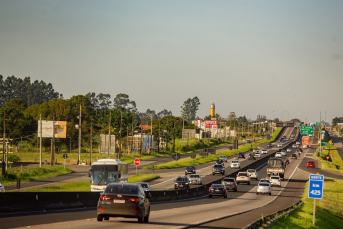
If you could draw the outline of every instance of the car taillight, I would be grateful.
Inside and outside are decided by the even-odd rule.
[[[279,180],[278,180],[279,182],[281,181]]]
[[[213,188],[212,187],[208,190],[213,191]]]
[[[224,191],[226,191],[225,187],[223,190]]]
[[[139,198],[128,198],[127,200],[138,203],[140,200]]]
[[[270,186],[269,189],[270,191]]]
[[[245,176],[248,177],[250,176]]]
[[[238,174],[237,177],[240,177]]]
[[[101,196],[100,199],[100,201],[112,199],[111,197]]]

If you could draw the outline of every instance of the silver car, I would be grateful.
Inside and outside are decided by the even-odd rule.
[[[288,147],[290,148],[287,148],[287,152],[292,152],[292,148]]]
[[[264,182],[260,182],[258,185],[256,192],[256,195],[261,194],[259,193],[263,194],[267,194],[271,195],[271,187],[270,183]]]
[[[261,158],[261,154],[258,152],[256,153],[255,154],[256,159],[257,157],[260,158]]]
[[[250,177],[250,178],[254,178],[254,179],[258,180],[258,174],[256,170],[254,169],[249,169],[248,168],[247,173]]]
[[[262,149],[261,152],[263,154],[267,154],[268,152],[268,150],[266,149]]]
[[[145,182],[138,182],[135,184],[138,184],[142,187],[144,191],[151,191],[151,185],[150,187],[149,183]]]
[[[281,187],[281,181],[280,176],[271,176],[270,178],[270,182],[271,186],[277,185],[277,186]]]
[[[226,155],[222,155],[218,158],[221,160],[227,162],[227,156]]]
[[[0,192],[5,192],[5,188],[3,184],[2,184],[0,180]]]
[[[287,154],[286,150],[281,150],[281,154],[282,156],[286,156]]]
[[[189,178],[191,186],[192,185],[196,185],[194,184],[202,185],[202,179],[200,175],[196,174],[191,174]]]

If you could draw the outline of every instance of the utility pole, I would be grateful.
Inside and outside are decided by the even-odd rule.
[[[174,128],[173,133],[174,131],[173,136],[173,152],[175,152],[175,118],[174,120]]]
[[[3,125],[3,151],[2,166],[2,175],[5,175],[6,172],[5,167],[6,166],[5,163],[5,147],[6,131],[6,123],[5,119],[6,115],[6,109],[4,109]]]
[[[122,151],[122,144],[121,140],[122,132],[121,134],[122,130],[122,110],[120,113],[121,117],[120,122],[120,126],[119,141],[119,145],[120,143],[119,149],[119,153],[123,152]]]
[[[91,120],[90,135],[90,166],[92,163],[92,118]]]
[[[134,114],[132,111],[132,137],[131,148],[131,152],[133,148],[134,131]]]
[[[110,113],[109,126],[109,142],[108,155],[108,159],[110,159],[110,155],[111,145],[111,111],[110,109]]]
[[[143,149],[143,124],[142,123],[143,123],[142,121],[140,126],[141,126],[141,135],[140,139],[141,137],[140,144],[140,154],[142,154],[142,149],[143,151],[142,147]]]
[[[183,146],[183,141],[184,127],[184,118],[182,117],[183,118],[183,122],[182,135],[182,144]]]
[[[166,136],[167,134],[166,139],[166,152],[168,152],[168,148],[169,136],[169,121],[167,118],[167,131]]]
[[[55,113],[53,113],[53,130],[52,141],[51,148],[52,146],[51,153],[51,161],[50,165],[53,166],[55,166],[55,156],[54,158],[55,154]]]
[[[153,112],[151,112],[151,137],[153,134],[152,130],[153,122]]]
[[[157,140],[158,144],[158,154],[160,151],[160,118],[159,120],[159,124],[158,137],[158,142]]]
[[[81,110],[81,105],[80,103],[80,107],[79,120],[79,132],[78,147],[78,160],[77,164],[79,165],[81,161],[80,159],[81,155],[81,119],[82,115]]]
[[[127,153],[129,153],[129,138],[128,125],[127,126]]]
[[[40,169],[42,166],[42,116],[40,113]]]

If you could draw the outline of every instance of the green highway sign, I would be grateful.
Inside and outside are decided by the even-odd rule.
[[[316,125],[321,125],[321,122],[316,122]]]
[[[313,135],[314,133],[314,127],[312,126],[301,126],[301,134],[304,135]]]
[[[328,142],[321,142],[321,146],[327,146],[328,144]]]

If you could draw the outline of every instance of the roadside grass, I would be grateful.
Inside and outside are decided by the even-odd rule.
[[[63,169],[65,168],[62,166],[55,166],[53,167],[46,167],[38,168],[40,167],[32,168],[27,168],[23,169],[19,168],[10,168],[8,169],[6,174],[4,175],[0,175],[0,179],[3,184],[6,185],[12,184],[16,183],[17,179],[20,178],[21,182],[25,182],[43,179],[71,173],[76,172],[68,168]]]
[[[343,222],[343,181],[334,179],[325,179],[324,184],[324,195],[322,200],[316,200],[316,214],[315,225],[312,224],[313,214],[313,206],[314,202],[313,199],[307,198],[308,194],[308,181],[304,192],[302,200],[304,203],[299,208],[295,210],[288,216],[283,216],[280,220],[276,222],[272,228],[279,229],[283,229],[287,228],[291,229],[296,228],[320,228],[331,229],[342,228]]]
[[[90,192],[90,181],[83,181],[79,182],[69,182],[64,184],[45,187],[41,188],[24,190],[26,191],[24,192]],[[140,175],[136,175],[129,177],[128,182],[129,183],[143,182],[147,182],[156,179],[160,177],[160,175],[156,174],[142,174]]]
[[[323,147],[323,150],[320,157],[319,154],[319,147],[316,151],[313,157],[321,162],[321,169],[326,170],[328,170],[343,173],[343,162],[336,149],[335,146],[326,146],[328,147]],[[330,160],[328,162],[326,158],[327,154],[328,155],[330,156]]]
[[[221,155],[226,155],[227,157],[235,155],[239,153],[240,152],[245,152],[249,151],[263,143],[267,143],[275,140],[276,137],[279,133],[281,129],[280,127],[278,130],[274,132],[273,138],[269,140],[265,139],[257,140],[259,141],[239,145],[238,150],[226,150],[216,154],[211,154],[207,157],[197,156],[193,159],[190,157],[179,159],[177,162],[173,161],[157,165],[154,166],[154,169],[170,169],[184,167],[191,165],[198,165],[207,163],[213,161],[217,160],[220,156]],[[153,169],[152,168],[151,164],[150,166],[143,167],[143,169],[149,170]]]

